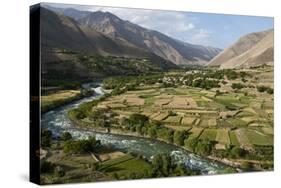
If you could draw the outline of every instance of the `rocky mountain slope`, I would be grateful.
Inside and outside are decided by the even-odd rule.
[[[235,43],[228,48],[223,51],[210,61],[209,66],[220,66],[220,68],[244,68],[256,66],[263,64],[273,64],[274,40],[274,32],[272,29],[267,31],[251,33],[242,37]]]
[[[41,8],[41,40],[42,50],[46,49],[58,48],[65,49],[89,55],[94,55],[98,54],[101,55],[110,56],[140,58],[146,58],[150,59],[154,63],[161,67],[165,68],[176,67],[174,64],[150,52],[132,45],[124,41],[116,39],[116,40],[106,36],[101,33],[94,30],[90,28],[85,26],[81,26],[73,19],[64,15],[55,13],[45,8]],[[52,56],[47,49],[46,52],[43,56],[43,62],[48,60],[48,55]],[[54,57],[50,57],[51,59]]]
[[[89,27],[115,40],[123,41],[132,45],[149,51],[176,64],[204,64],[207,62],[220,52],[221,50],[217,48],[201,46],[202,45],[196,45],[185,43],[167,36],[157,31],[150,30],[137,25],[132,23],[128,21],[125,21],[114,15],[112,13],[106,12],[97,11],[90,14],[78,20],[81,26]]]

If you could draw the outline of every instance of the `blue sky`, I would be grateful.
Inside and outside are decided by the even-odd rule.
[[[228,47],[242,36],[249,33],[266,30],[274,27],[274,22],[273,18],[269,17],[245,16],[220,14],[200,13],[189,12],[169,11],[154,10],[132,9],[120,8],[78,5],[49,4],[52,6],[63,8],[74,8],[79,10],[98,11],[106,11],[114,14],[121,18],[149,29],[156,30],[176,39],[190,43],[210,46],[222,48]]]

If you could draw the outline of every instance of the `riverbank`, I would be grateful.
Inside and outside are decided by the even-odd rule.
[[[42,96],[41,97],[41,113],[45,113],[51,110],[53,110],[62,106],[81,99],[86,96],[81,94],[80,90],[61,90],[54,93]]]
[[[124,136],[128,137],[137,138],[147,139],[154,142],[161,142],[174,147],[181,149],[186,152],[189,153],[191,153],[204,159],[214,162],[220,163],[220,164],[234,168],[237,172],[241,172],[244,171],[239,168],[241,168],[241,164],[236,162],[234,162],[224,158],[218,158],[211,156],[204,156],[193,153],[192,151],[187,148],[183,146],[176,145],[168,142],[165,140],[157,138],[157,139],[152,138],[148,136],[142,135],[137,134],[139,133],[128,132],[130,131],[125,132],[117,129],[112,129],[111,127],[110,132],[108,129],[99,127],[95,127],[95,129],[91,128],[85,128],[85,126],[81,125],[80,122],[73,120],[71,120],[71,121],[75,128],[80,130],[85,131],[96,133],[106,134],[120,136]]]

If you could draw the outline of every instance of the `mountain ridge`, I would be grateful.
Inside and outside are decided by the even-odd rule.
[[[138,47],[143,48],[152,52],[161,57],[171,61],[177,64],[189,64],[198,63],[203,64],[207,62],[216,55],[220,52],[220,49],[211,47],[206,47],[199,45],[195,45],[179,41],[163,34],[161,32],[145,28],[133,23],[121,19],[115,15],[109,12],[96,11],[91,13],[77,21],[82,25],[85,25],[108,36],[112,38],[118,38]]]
[[[273,59],[274,43],[273,45],[274,29],[269,29],[264,31],[250,33],[241,37],[233,44],[229,47],[224,50],[210,61],[207,65],[210,66],[220,66],[220,68],[244,68],[264,64],[273,64]]]
[[[155,54],[178,65],[199,64],[205,64],[222,50],[218,48],[187,43],[163,34],[159,31],[151,30],[130,22],[126,20],[123,20],[117,16],[109,12],[95,11],[96,12],[84,11],[76,10],[71,8],[70,10],[61,8],[56,8],[49,6],[45,6],[46,8],[64,15],[69,16],[79,22],[80,26],[84,27],[84,26],[92,28],[101,33],[115,40],[123,41],[131,46],[137,47]],[[68,13],[71,12],[72,14]]]

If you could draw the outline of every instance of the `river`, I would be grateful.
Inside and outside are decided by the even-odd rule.
[[[79,104],[90,101],[99,97],[104,94],[102,90],[101,86],[95,86],[95,88],[91,88],[95,91],[95,94],[89,97],[84,98],[66,105],[60,107],[46,113],[42,114],[41,121],[41,127],[46,128],[52,131],[55,136],[57,136],[66,131],[70,132],[75,139],[81,139],[86,138],[91,135],[95,135],[98,140],[100,140],[103,145],[113,147],[119,150],[127,152],[131,152],[140,154],[149,159],[150,159],[155,155],[161,153],[167,153],[171,156],[175,163],[182,163],[188,168],[199,171],[203,174],[215,174],[222,173],[226,166],[220,163],[203,158],[192,153],[190,153],[178,147],[158,141],[154,141],[150,139],[108,134],[96,133],[78,129],[71,125],[71,121],[68,119],[67,112],[69,109],[77,107]],[[87,87],[91,87],[88,84]]]

